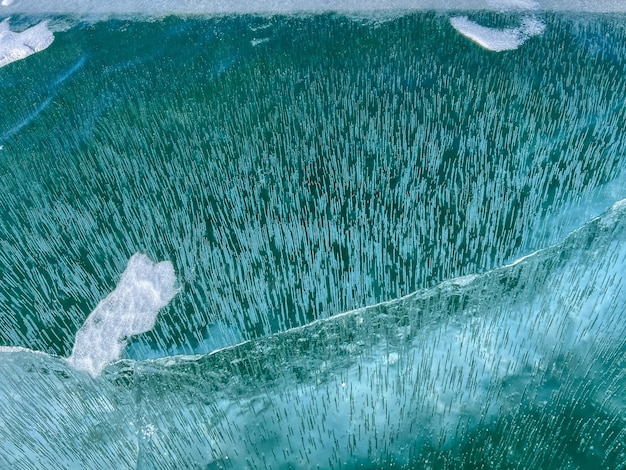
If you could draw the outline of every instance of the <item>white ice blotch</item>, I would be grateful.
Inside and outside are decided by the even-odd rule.
[[[14,3],[14,0],[2,0],[1,5],[4,6],[9,6]]]
[[[270,38],[266,38],[268,37],[264,38],[255,38],[250,41],[251,45],[254,47],[266,42],[270,40]]]
[[[168,261],[154,263],[144,254],[135,254],[130,258],[127,267],[114,291],[99,303],[76,334],[76,339],[72,353],[68,360],[72,367],[89,372],[93,377],[98,376],[108,364],[120,358],[128,337],[149,331],[154,327],[158,311],[170,302],[176,293],[176,279],[172,263]]]
[[[463,35],[485,48],[497,52],[516,49],[531,37],[539,35],[543,33],[545,29],[545,24],[535,18],[529,17],[525,17],[522,22],[521,26],[514,28],[497,29],[482,26],[465,16],[451,17],[450,22],[453,27]]]
[[[4,66],[10,63],[24,58],[30,55],[45,49],[53,42],[54,38],[53,34],[47,26],[47,21],[42,22],[21,32],[11,32],[7,19],[0,23],[0,67]],[[3,5],[9,5],[10,3],[3,3]]]

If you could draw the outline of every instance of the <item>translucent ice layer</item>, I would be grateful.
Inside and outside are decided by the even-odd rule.
[[[182,289],[152,330],[130,339],[128,355],[137,359],[176,353],[193,354],[303,325],[341,312],[397,298],[448,279],[487,271],[556,242],[626,195],[623,123],[626,119],[626,81],[622,72],[626,48],[626,36],[617,19],[603,17],[598,20],[541,16],[547,30],[512,53],[494,53],[470,42],[449,24],[449,14],[419,13],[381,22],[330,15],[287,17],[168,18],[151,22],[111,21],[75,26],[57,34],[59,42],[37,57],[38,68],[24,81],[28,60],[0,69],[0,102],[14,103],[0,114],[0,267],[0,342],[68,357],[88,313],[111,291],[128,260],[128,253],[148,252],[151,258],[172,260]],[[495,14],[471,14],[474,22],[493,25]],[[514,14],[507,24],[520,25],[525,14]]]
[[[0,73],[0,136],[0,468],[242,469],[249,468],[626,468],[625,222],[626,198],[626,75],[626,34],[621,16],[473,11],[466,20],[495,29],[521,28],[526,17],[539,18],[546,29],[512,53],[495,53],[472,43],[450,24],[451,12],[400,13],[373,18],[362,15],[226,15],[218,17],[165,17],[148,21],[101,17],[95,22],[57,17],[49,21],[56,34],[54,48],[0,69]],[[180,285],[177,296],[154,317],[173,293],[174,268]],[[12,16],[12,25],[37,19]]]
[[[87,371],[93,376],[99,375],[106,366],[120,357],[129,337],[149,331],[154,327],[158,311],[170,302],[176,292],[175,284],[176,280],[173,267],[170,262],[152,263],[148,257],[142,254],[135,254],[130,259],[127,267],[114,291],[99,303],[76,334],[76,340],[68,362],[76,369]]]
[[[121,357],[135,360],[152,359],[180,355],[201,355],[210,353],[242,342],[243,338],[240,331],[232,327],[226,325],[216,324],[210,324],[204,329],[201,339],[192,338],[188,338],[180,344],[172,346],[166,349],[152,344],[145,339],[138,339],[131,341]]]
[[[626,350],[626,201],[622,201],[556,246],[541,250],[510,266],[469,278],[451,280],[401,299],[351,312],[204,356],[166,358],[154,361],[120,361],[95,380],[74,372],[59,358],[17,350],[0,352],[0,407],[1,465],[42,465],[53,469],[77,462],[100,468],[115,462],[117,468],[326,468],[397,465],[402,468],[422,468],[430,462],[460,468],[483,462],[497,462],[516,468],[568,468],[583,460],[591,468],[617,468],[624,463],[626,378],[622,361]]]

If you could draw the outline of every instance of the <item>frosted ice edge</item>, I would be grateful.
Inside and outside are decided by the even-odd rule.
[[[128,337],[149,331],[154,327],[158,311],[170,302],[176,293],[176,279],[172,263],[167,261],[154,264],[145,254],[135,254],[130,258],[127,267],[114,291],[100,302],[77,333],[72,353],[68,361],[74,368],[89,372],[93,377],[98,376],[108,364],[120,358]]]
[[[212,0],[180,0],[176,2],[135,0],[114,0],[107,2],[91,0],[69,2],[61,0],[16,0],[12,3],[4,2],[1,11],[10,14],[71,14],[89,16],[101,14],[114,15],[138,15],[143,16],[177,14],[217,14],[240,13],[279,13],[333,11],[355,12],[368,11],[399,11],[422,10],[456,11],[469,10],[514,11],[544,10],[551,11],[618,12],[626,11],[626,4],[617,0],[609,0],[592,2],[560,0],[545,0],[541,1],[525,0],[414,0],[391,0],[384,2],[377,0],[342,0],[337,2],[298,0],[256,0],[252,1],[238,0],[223,2]]]

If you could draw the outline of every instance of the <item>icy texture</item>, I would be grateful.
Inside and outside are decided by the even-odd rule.
[[[122,357],[128,359],[138,360],[145,359],[153,359],[178,355],[197,355],[208,354],[217,350],[236,344],[241,343],[243,339],[241,332],[235,328],[219,324],[210,324],[204,329],[202,338],[193,345],[189,343],[171,346],[166,349],[151,344],[145,340],[134,340],[130,346],[126,348]]]
[[[53,33],[49,30],[47,21],[42,22],[23,31],[19,32],[11,32],[8,20],[0,21],[0,68],[12,62],[23,59],[34,53],[44,50],[53,42],[54,38]]]
[[[154,326],[158,311],[169,303],[176,293],[174,268],[170,262],[153,263],[146,255],[136,254],[129,259],[127,267],[114,291],[99,303],[78,331],[72,353],[68,360],[69,364],[76,369],[86,371],[95,377],[110,363],[118,359],[131,336],[150,331]]]
[[[447,279],[484,272],[556,242],[625,195],[625,109],[618,100],[626,97],[626,85],[620,64],[626,56],[624,30],[608,19],[595,23],[544,18],[547,32],[530,40],[514,54],[496,54],[473,45],[450,26],[447,15],[412,15],[380,23],[329,16],[294,18],[226,18],[202,21],[174,19],[143,23],[106,23],[67,29],[62,43],[40,55],[41,69],[25,82],[28,60],[2,69],[1,101],[15,103],[0,113],[0,184],[0,264],[3,268],[0,301],[0,343],[70,356],[77,332],[94,306],[110,292],[128,260],[128,253],[145,252],[153,259],[172,260],[182,288],[153,330],[130,340],[129,357],[153,357],[176,352],[193,353],[281,331],[342,312],[403,296]],[[493,24],[492,16],[475,16],[481,24]],[[252,47],[253,38],[268,40]]]
[[[11,14],[65,14],[92,17],[99,14],[112,15],[141,15],[202,14],[315,12],[334,11],[349,12],[390,10],[404,12],[414,10],[493,10],[497,11],[518,10],[556,10],[596,12],[626,11],[626,7],[622,0],[598,0],[594,1],[580,0],[400,0],[340,0],[332,2],[325,0],[232,0],[226,1],[204,0],[178,0],[174,2],[166,0],[110,0],[106,2],[95,0],[16,0],[12,2],[3,2],[4,10]]]
[[[124,469],[137,468],[133,465],[137,460],[136,431],[133,424],[133,414],[135,407],[131,394],[122,387],[103,380],[93,380],[89,376],[70,367],[65,359],[25,350],[8,352],[0,350],[0,374],[3,383],[0,387],[0,420],[2,445],[0,449],[0,467],[23,470],[35,468],[111,468]]]
[[[545,29],[545,25],[537,19],[530,17],[525,17],[522,22],[522,26],[514,28],[502,29],[489,28],[480,25],[470,20],[465,16],[460,17],[454,17],[450,19],[452,26],[465,36],[487,49],[498,52],[516,49],[531,37],[542,34]]]
[[[626,467],[624,409],[624,202],[597,220],[589,221],[626,196],[625,73],[626,35],[621,18],[534,13],[546,29],[513,53],[495,54],[471,43],[450,25],[450,14],[439,12],[371,17],[352,15],[245,16],[81,23],[56,17],[57,42],[44,53],[0,70],[0,115],[0,440],[0,468],[305,468],[315,465],[325,468],[617,468]],[[130,337],[125,351],[117,341],[142,328],[114,326],[101,344],[80,337],[94,325],[88,314],[110,292],[134,252],[171,262],[181,286],[150,331]],[[86,369],[101,370],[101,351],[122,358],[93,377],[67,362],[79,331],[77,349],[96,347]],[[498,28],[519,27],[528,13],[467,13],[473,22]]]
[[[56,358],[20,351],[0,354],[0,402],[6,409],[0,416],[0,437],[5,444],[0,455],[1,465],[60,467],[77,460],[101,468],[116,462],[116,468],[308,468],[390,464],[417,468],[433,462],[454,467],[493,461],[516,468],[565,468],[584,461],[592,468],[616,468],[624,464],[626,377],[623,358],[626,351],[626,204],[625,200],[574,233],[561,244],[540,251],[511,266],[466,279],[449,281],[399,300],[355,311],[206,356],[168,358],[152,362],[119,362],[95,380],[74,373]],[[62,451],[48,451],[57,442],[63,442]]]
[[[484,3],[484,8],[489,9],[493,9],[497,11],[516,10],[534,10],[539,8],[541,4],[537,1],[533,0],[486,0]]]

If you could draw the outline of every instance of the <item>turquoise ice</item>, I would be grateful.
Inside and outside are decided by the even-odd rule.
[[[0,468],[621,468],[626,466],[624,357],[625,169],[625,36],[619,15],[563,12],[564,4],[515,1],[478,11],[474,8],[383,12],[304,12],[296,5],[285,15],[232,10],[189,15],[185,3],[159,4],[142,15],[109,2],[90,12],[64,11],[67,3],[18,1],[0,6],[15,33],[45,23],[55,38],[47,48],[0,68],[0,389]]]

